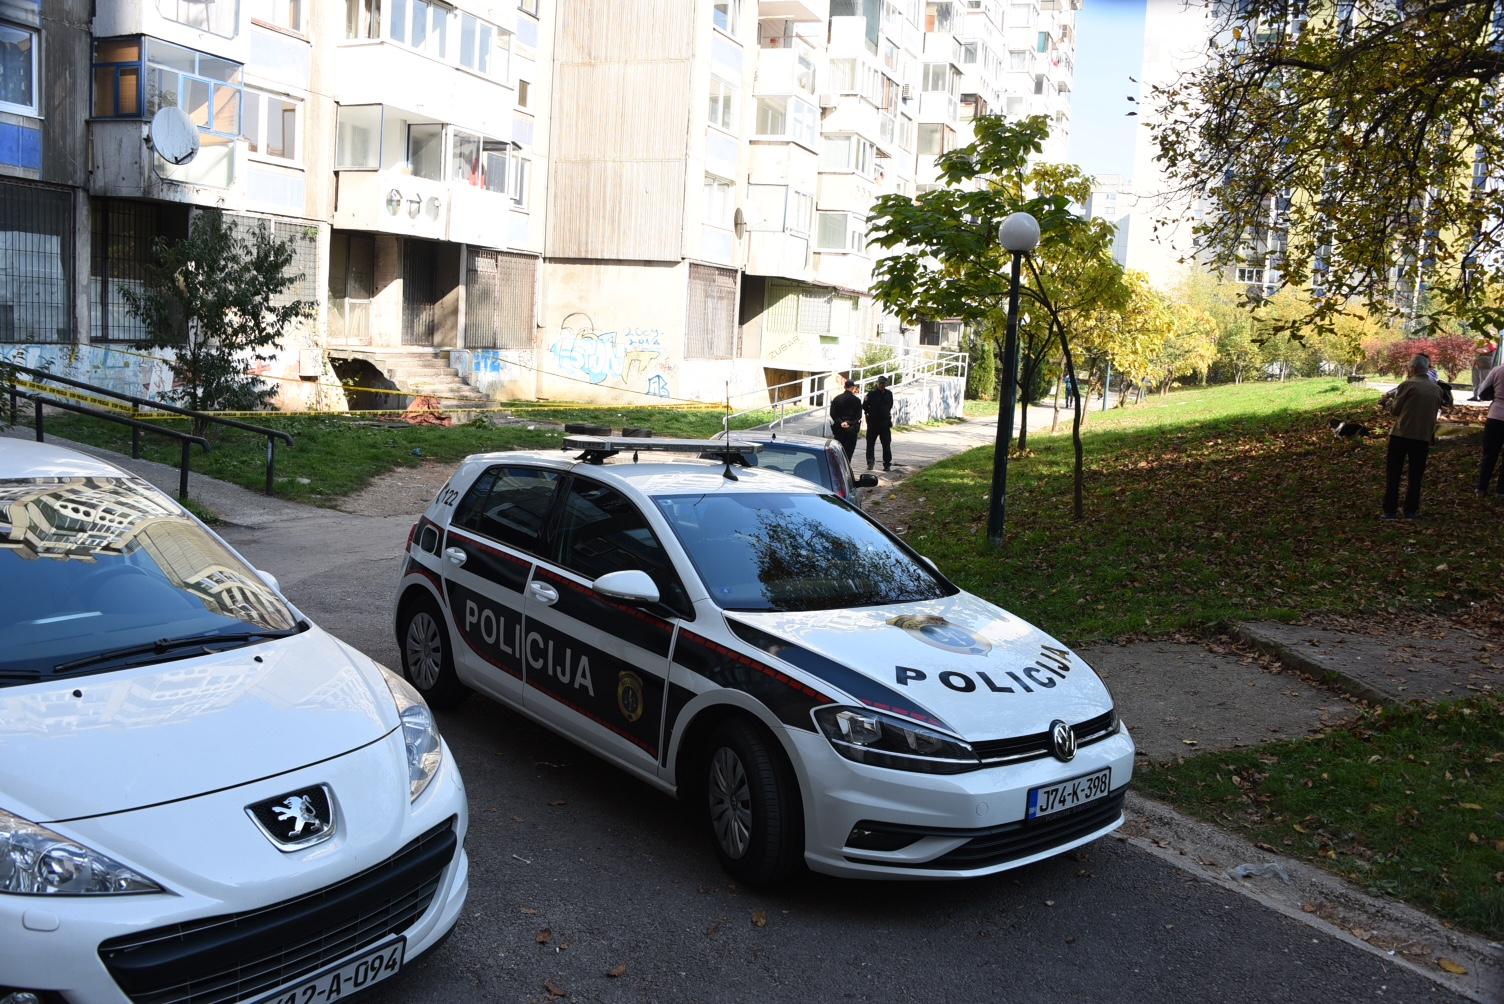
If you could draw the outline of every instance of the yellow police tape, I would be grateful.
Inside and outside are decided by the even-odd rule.
[[[44,393],[51,397],[72,401],[93,407],[122,414],[131,414],[131,408],[117,401],[93,397],[70,389],[58,388],[38,382],[18,378],[14,381],[16,388],[38,393]]]

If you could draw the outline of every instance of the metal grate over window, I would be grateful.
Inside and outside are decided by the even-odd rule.
[[[70,341],[72,332],[70,298],[73,255],[72,199],[69,192],[16,182],[0,181],[0,262],[6,263],[0,270],[0,342],[60,343]]]
[[[91,341],[142,341],[150,336],[146,326],[130,312],[122,290],[128,288],[139,290],[143,287],[146,265],[153,257],[152,244],[158,236],[177,240],[187,233],[187,207],[130,200],[97,199],[91,202],[90,325]]]
[[[538,259],[523,255],[512,255],[484,249],[471,249],[467,257],[464,343],[467,348],[529,349],[533,347],[535,310],[534,299]]]
[[[737,284],[735,271],[691,264],[689,268],[688,310],[685,358],[732,358],[735,349]]]
[[[278,220],[265,217],[226,213],[226,220],[243,236],[249,236],[249,231],[255,229],[265,232],[270,226],[273,238],[291,245],[293,254],[286,271],[288,275],[299,277],[280,294],[272,299],[273,305],[282,306],[301,300],[316,301],[318,288],[318,230],[316,225],[292,220]]]

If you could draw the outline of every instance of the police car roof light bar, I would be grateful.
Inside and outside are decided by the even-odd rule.
[[[564,449],[576,449],[582,451],[575,459],[598,465],[608,458],[622,452],[633,451],[635,461],[638,452],[658,452],[692,454],[697,457],[720,460],[725,466],[724,476],[731,480],[738,480],[730,468],[733,463],[750,467],[745,455],[761,452],[761,444],[715,440],[702,440],[612,436],[575,436],[566,436],[563,445]]]

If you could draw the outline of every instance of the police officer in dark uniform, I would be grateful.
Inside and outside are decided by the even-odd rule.
[[[864,408],[862,402],[855,392],[857,385],[854,380],[846,379],[844,392],[833,399],[830,408],[830,417],[833,436],[840,444],[849,463],[855,451]]]
[[[877,380],[877,386],[867,394],[862,406],[867,422],[866,447],[867,470],[872,470],[875,462],[875,443],[880,438],[883,450],[883,470],[890,470],[892,461],[891,437],[893,396],[887,388],[887,377],[880,376]]]

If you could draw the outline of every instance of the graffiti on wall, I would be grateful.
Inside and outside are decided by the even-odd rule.
[[[62,376],[90,383],[112,391],[155,400],[163,399],[173,386],[172,371],[163,359],[145,354],[89,345],[17,344],[0,348],[0,361],[47,371]]]
[[[533,373],[530,350],[471,349],[451,351],[449,359],[451,365],[458,369],[465,381],[484,393],[490,394],[501,392],[502,385],[532,379]]]
[[[562,375],[600,385],[611,385],[644,392],[661,397],[668,397],[670,393],[664,358],[662,331],[658,329],[634,328],[597,332],[579,315],[571,315],[560,328],[558,339],[551,344],[549,350],[554,369]]]

